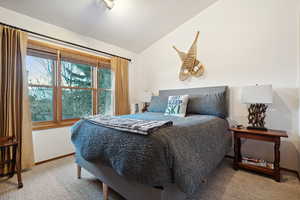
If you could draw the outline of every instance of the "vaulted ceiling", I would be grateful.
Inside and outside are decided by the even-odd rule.
[[[115,7],[111,10],[107,9],[101,0],[0,0],[0,6],[41,20],[45,22],[65,28],[74,32],[100,40],[126,49],[137,53],[143,50],[159,39],[173,30],[177,27],[209,6],[217,0],[116,0]]]

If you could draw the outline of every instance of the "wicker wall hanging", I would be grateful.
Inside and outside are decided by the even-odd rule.
[[[203,75],[204,71],[204,65],[198,60],[197,59],[197,43],[199,35],[199,30],[193,43],[188,52],[189,53],[185,53],[180,51],[174,46],[172,47],[175,49],[179,56],[182,61],[182,65],[180,71],[179,78],[182,82],[191,76],[199,77],[199,76]]]

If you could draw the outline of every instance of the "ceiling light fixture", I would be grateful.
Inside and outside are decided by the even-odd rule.
[[[115,4],[115,0],[103,0],[106,5],[108,9],[112,9],[113,8]]]

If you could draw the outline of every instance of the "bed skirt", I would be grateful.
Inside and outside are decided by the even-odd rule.
[[[158,189],[137,183],[126,180],[125,178],[117,174],[112,168],[105,166],[100,163],[92,163],[85,160],[80,155],[76,154],[76,163],[81,167],[88,171],[102,182],[106,184],[111,188],[120,194],[120,195],[129,200],[142,200],[140,199],[147,200],[183,200],[187,198],[186,194],[180,191],[176,184],[170,184],[166,186],[162,189]]]

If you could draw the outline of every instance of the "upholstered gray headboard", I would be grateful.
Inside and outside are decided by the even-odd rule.
[[[221,117],[224,118],[228,117],[229,107],[229,97],[228,86],[219,86],[215,87],[210,87],[194,88],[182,89],[160,90],[159,92],[159,96],[164,96],[183,95],[187,94],[190,95],[190,99],[188,109],[190,108],[191,109],[187,112],[193,113],[194,112],[201,114],[213,114]]]

